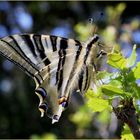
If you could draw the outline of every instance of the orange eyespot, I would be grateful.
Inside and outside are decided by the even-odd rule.
[[[60,97],[58,101],[59,104],[63,104],[62,103],[67,101],[67,97]]]

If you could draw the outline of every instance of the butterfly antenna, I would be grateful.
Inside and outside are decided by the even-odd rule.
[[[103,12],[101,12],[99,16],[98,14],[98,17],[94,20],[92,21],[95,23],[93,31],[93,36],[96,32],[97,28],[97,24],[99,20],[100,20],[103,15]]]
[[[92,28],[94,19],[93,18],[89,18],[88,20],[90,25],[89,25],[90,37],[94,36],[93,35],[92,32]]]

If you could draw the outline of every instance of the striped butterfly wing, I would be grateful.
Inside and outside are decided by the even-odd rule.
[[[67,107],[69,98],[71,93],[79,89],[81,93],[85,93],[89,87],[92,79],[93,71],[96,71],[96,62],[98,58],[102,55],[107,54],[94,44],[99,41],[99,37],[96,35],[91,38],[84,44],[82,44],[78,41],[72,39],[68,39],[55,36],[42,35],[28,34],[24,34],[22,35],[16,35],[10,36],[0,39],[0,53],[14,63],[20,67],[21,69],[35,80],[36,86],[35,92],[38,96],[40,100],[39,107],[40,112],[42,117],[46,111],[48,117],[52,117],[52,123],[57,122],[59,119],[63,110]]]
[[[73,90],[78,88],[78,82],[81,79],[77,77],[80,74],[83,67],[83,60],[85,56],[86,52],[86,48],[82,46],[80,42],[72,39],[68,39],[54,36],[43,35],[27,34],[21,35],[16,35],[5,37],[0,39],[0,53],[11,61],[17,65],[26,73],[34,79],[36,83],[36,88],[35,92],[39,97],[40,101],[39,105],[39,109],[43,116],[46,111],[48,116],[52,118],[54,122],[58,120],[62,112],[68,103],[69,95]]]

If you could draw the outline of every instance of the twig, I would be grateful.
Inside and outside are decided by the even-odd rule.
[[[128,100],[121,100],[120,105],[121,105],[119,108],[119,106],[116,108],[113,107],[113,110],[117,117],[119,119],[124,123],[126,123],[129,127],[131,131],[136,139],[140,139],[140,130],[137,120],[136,110],[133,103],[133,99],[132,98]]]

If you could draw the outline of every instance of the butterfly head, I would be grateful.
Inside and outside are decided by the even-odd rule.
[[[102,46],[102,42],[100,38],[96,33],[94,36],[90,38],[87,44],[87,48],[89,55],[87,59],[88,60],[89,59],[88,63],[94,66],[94,69],[97,69],[95,68],[98,61],[101,57],[107,54],[107,52],[103,49],[105,49],[103,45]]]

